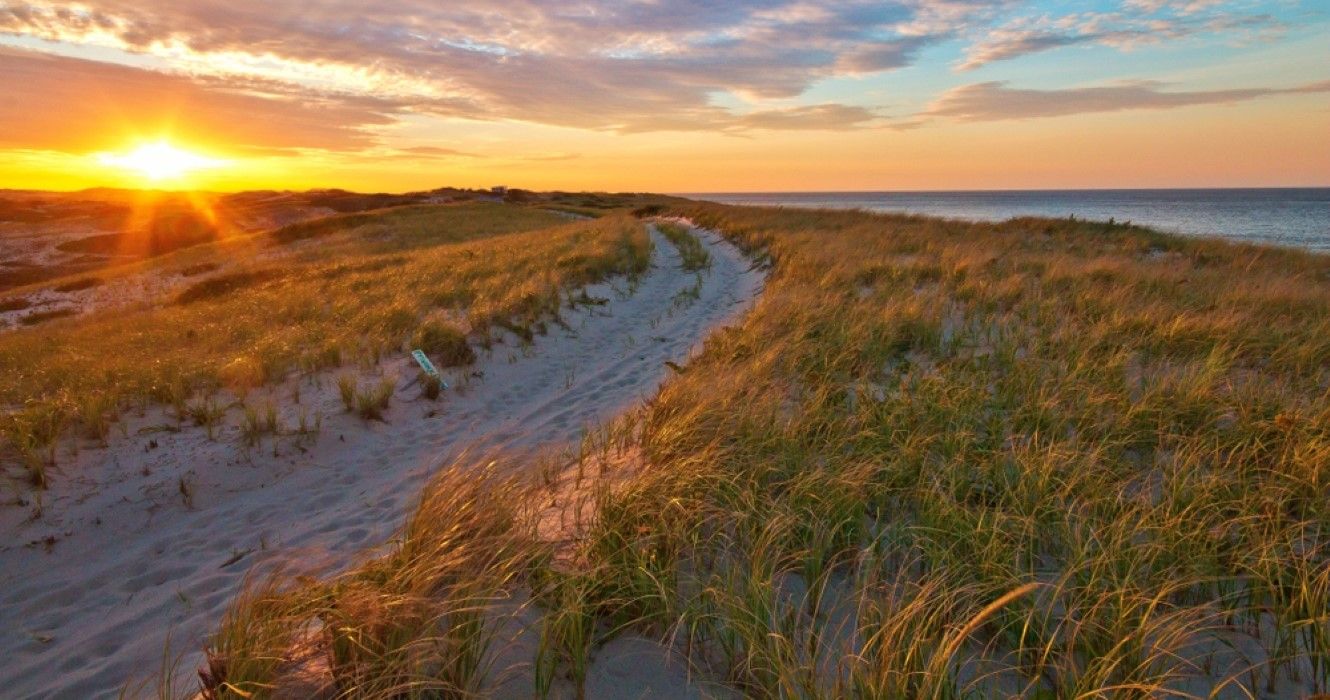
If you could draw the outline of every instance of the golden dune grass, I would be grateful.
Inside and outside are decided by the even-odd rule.
[[[773,269],[763,299],[738,328],[721,331],[614,442],[639,445],[648,467],[596,493],[595,513],[568,556],[554,557],[531,523],[516,517],[501,529],[519,540],[487,598],[530,594],[542,610],[535,692],[544,694],[562,677],[579,690],[596,647],[625,629],[655,636],[706,677],[753,697],[1196,697],[1325,692],[1330,688],[1330,499],[1330,259],[1300,252],[1177,238],[1131,227],[1032,219],[989,225],[868,214],[682,205],[672,211],[723,233]],[[441,474],[421,510],[436,513],[431,494],[463,494],[468,503],[501,499],[506,514],[543,501],[520,488],[464,492],[465,471]],[[459,648],[413,657],[412,673],[443,679],[432,667],[489,654],[489,637],[476,632]],[[376,636],[375,657],[396,658],[454,627],[427,625],[387,642]],[[388,600],[413,568],[391,557],[378,564],[377,600]],[[387,697],[380,675],[339,682],[344,696]],[[231,618],[260,626],[273,615],[242,599]],[[464,536],[428,554],[442,564],[471,547]],[[347,623],[361,631],[381,625],[378,612]],[[409,524],[453,531],[447,517]],[[213,650],[240,648],[225,631]]]
[[[412,342],[425,342],[445,366],[469,361],[458,344],[466,333],[484,339],[496,323],[526,330],[558,313],[564,292],[612,274],[640,271],[646,263],[650,243],[640,224],[624,216],[570,223],[553,213],[497,204],[410,207],[299,224],[266,235],[266,247],[281,251],[281,256],[247,258],[148,309],[111,311],[0,334],[0,404],[9,408],[0,418],[4,447],[41,486],[59,436],[75,431],[103,440],[120,410],[155,402],[170,404],[183,421],[193,406],[225,388],[237,393],[287,378],[292,372],[313,372],[351,363],[372,363]]]

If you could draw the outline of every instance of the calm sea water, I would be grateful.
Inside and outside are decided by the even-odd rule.
[[[1092,220],[1130,222],[1180,234],[1218,237],[1330,251],[1330,188],[1280,189],[1069,190],[1047,191],[864,192],[848,193],[725,193],[691,194],[687,197],[726,203],[904,212],[970,220],[999,221],[1019,216],[1077,217]]]

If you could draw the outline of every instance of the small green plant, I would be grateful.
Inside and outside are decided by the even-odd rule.
[[[585,698],[585,682],[591,659],[591,652],[596,640],[597,619],[588,594],[590,580],[586,577],[553,573],[553,586],[543,594],[548,604],[541,629],[536,657],[536,695],[542,698],[549,696],[556,675],[561,668],[573,684],[575,696],[579,700]]]
[[[355,401],[356,411],[361,418],[367,420],[383,420],[383,412],[388,408],[395,390],[395,382],[390,378],[383,378],[374,388],[362,391],[358,389],[355,394]]]
[[[523,345],[528,345],[534,342],[535,334],[530,324],[505,318],[497,318],[492,321],[493,325],[505,329],[517,336]]]
[[[209,395],[186,407],[186,413],[195,426],[204,427],[210,440],[215,439],[215,431],[225,417],[227,411],[226,407],[220,404],[214,396]]]
[[[48,468],[55,464],[56,446],[70,418],[66,402],[55,404],[33,404],[19,412],[0,419],[0,429],[9,444],[16,452],[29,480],[35,488],[44,489],[48,484]]]
[[[698,271],[711,268],[711,261],[710,254],[699,238],[686,227],[680,224],[672,222],[661,222],[656,224],[657,228],[678,251],[682,259],[682,266],[685,271]]]
[[[20,437],[11,437],[10,442],[18,453],[20,462],[31,484],[38,489],[45,489],[48,485],[48,479],[47,468],[51,463],[42,452],[42,446],[32,441],[26,436]]]
[[[273,434],[281,433],[281,425],[277,407],[273,401],[269,400],[265,402],[263,414],[263,426],[266,433]]]
[[[346,411],[351,412],[356,409],[357,383],[354,377],[350,375],[340,375],[337,382],[339,394]]]
[[[149,395],[154,399],[170,406],[176,421],[184,421],[190,418],[189,403],[190,396],[194,393],[193,387],[183,377],[175,376],[155,384],[149,390]]]
[[[80,396],[78,400],[78,419],[84,431],[84,436],[98,441],[105,445],[112,424],[117,416],[118,408],[112,395],[97,392],[88,392]]]
[[[306,409],[302,408],[298,417],[298,425],[296,430],[296,434],[303,438],[315,437],[321,433],[323,417],[321,413],[316,413],[311,421]]]
[[[244,414],[241,425],[242,439],[247,446],[255,446],[264,435],[278,435],[281,431],[281,425],[276,406],[270,399],[260,408],[246,403],[243,407]]]

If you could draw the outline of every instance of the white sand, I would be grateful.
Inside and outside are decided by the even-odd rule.
[[[496,345],[473,366],[446,373],[463,391],[446,391],[437,403],[418,398],[415,388],[398,392],[383,424],[344,414],[332,375],[290,382],[250,400],[272,398],[280,407],[284,424],[294,426],[301,411],[324,416],[321,436],[300,446],[294,437],[268,438],[249,450],[240,443],[237,408],[214,442],[198,427],[185,427],[179,432],[142,430],[177,423],[158,408],[126,417],[106,447],[64,448],[39,518],[28,520],[35,504],[0,506],[0,525],[9,535],[0,547],[0,682],[5,697],[113,697],[126,680],[152,675],[160,665],[168,631],[173,651],[186,652],[181,668],[197,668],[205,634],[213,628],[251,565],[287,561],[341,567],[354,560],[358,552],[387,540],[412,507],[420,486],[434,468],[468,447],[539,447],[575,441],[584,427],[603,422],[653,394],[667,374],[664,361],[683,362],[707,333],[744,309],[761,290],[762,277],[737,250],[712,233],[701,234],[715,261],[695,302],[679,303],[675,295],[697,283],[695,275],[681,271],[676,250],[656,232],[653,265],[630,296],[623,281],[589,287],[590,295],[609,298],[607,305],[565,313],[571,331],[556,327],[525,350],[512,342]],[[397,357],[375,370],[404,384],[416,372],[407,358]],[[672,695],[679,676],[644,685]],[[297,383],[302,397],[298,406],[291,397]],[[636,648],[643,643],[627,639],[620,644]],[[181,483],[191,492],[187,506]]]

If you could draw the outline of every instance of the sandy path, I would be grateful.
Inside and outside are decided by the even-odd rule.
[[[587,288],[591,295],[610,299],[607,304],[565,314],[570,330],[554,326],[529,349],[502,343],[451,381],[467,383],[464,391],[449,391],[436,403],[417,398],[414,388],[398,393],[384,423],[367,423],[344,413],[331,379],[294,381],[271,392],[287,425],[295,425],[298,411],[324,415],[321,433],[313,444],[286,437],[243,449],[233,409],[230,424],[214,442],[199,428],[140,434],[142,428],[174,422],[159,411],[127,418],[108,446],[64,457],[39,519],[24,522],[33,505],[0,507],[0,526],[11,534],[0,548],[0,684],[6,697],[112,697],[127,678],[145,676],[159,667],[168,630],[175,650],[196,650],[230,600],[249,566],[286,557],[343,566],[364,548],[387,540],[410,508],[421,483],[436,466],[467,446],[534,447],[576,440],[585,426],[606,420],[652,394],[666,376],[665,360],[683,361],[709,331],[738,314],[759,292],[763,279],[737,250],[711,233],[700,233],[714,260],[695,300],[678,301],[679,293],[697,284],[697,276],[681,270],[678,252],[654,230],[653,265],[630,294],[624,281]],[[395,357],[377,371],[401,378],[415,376],[406,359]],[[200,656],[192,652],[183,659],[184,668],[196,668]],[[302,396],[297,407],[291,395],[298,382]]]

